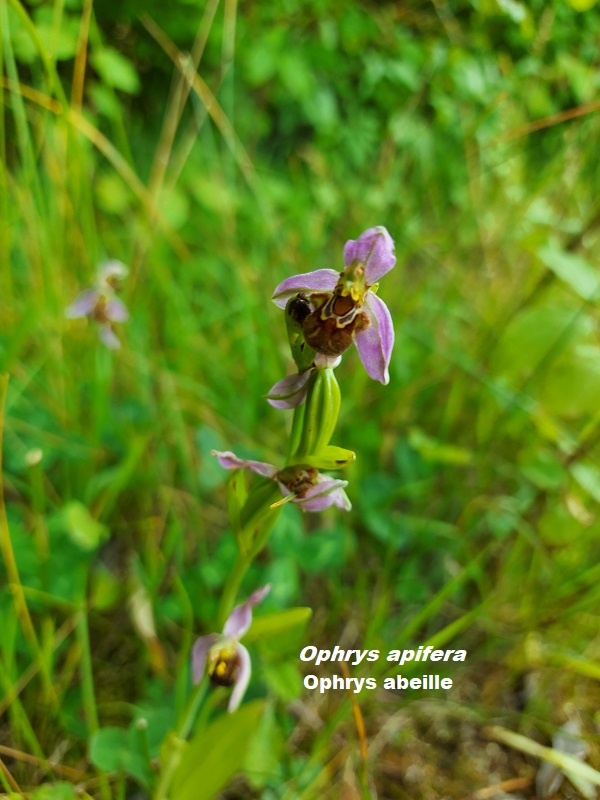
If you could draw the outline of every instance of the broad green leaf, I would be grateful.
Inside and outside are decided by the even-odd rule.
[[[282,763],[280,757],[285,740],[284,734],[277,723],[274,703],[268,703],[257,729],[249,744],[244,763],[244,771],[253,787],[262,789],[277,776],[282,776]],[[302,689],[302,681],[299,685]]]
[[[600,280],[598,273],[591,264],[579,255],[567,252],[561,248],[556,240],[550,239],[538,252],[539,256],[549,269],[583,299],[589,300],[599,296]]]
[[[144,785],[148,785],[151,775],[151,770],[145,754],[145,747],[143,739],[146,734],[137,723],[133,722],[128,730],[115,727],[100,728],[92,737],[90,744],[90,758],[96,767],[109,772],[116,772],[122,770],[135,778]]]
[[[140,80],[135,68],[131,62],[117,50],[107,47],[94,53],[91,60],[95,69],[106,84],[116,89],[129,94],[136,94],[140,88]]]
[[[35,790],[30,796],[30,800],[75,800],[78,796],[72,784],[64,782],[49,784],[44,784]]]
[[[63,509],[64,518],[66,526],[66,530],[71,540],[83,550],[88,551],[95,550],[109,535],[108,529],[102,524],[92,517],[87,507],[77,501],[72,501],[66,505]]]
[[[110,772],[118,771],[123,766],[123,755],[127,751],[128,747],[129,738],[127,730],[115,727],[108,727],[100,729],[94,733],[91,739],[89,753],[90,758],[94,765],[100,769]]]
[[[281,700],[285,703],[289,703],[299,698],[303,692],[303,677],[300,672],[297,656],[295,656],[293,660],[274,663],[264,667],[264,676],[267,683],[270,688],[276,695]]]
[[[174,776],[171,800],[211,800],[228,782],[231,777],[242,768],[248,747],[256,731],[265,705],[264,701],[254,701],[244,706],[233,714],[225,714],[197,733],[186,749],[180,764]]]
[[[308,622],[312,614],[312,609],[307,607],[298,607],[283,611],[263,615],[254,619],[250,629],[244,637],[244,643],[256,641],[274,636],[291,629],[300,626],[304,627]]]

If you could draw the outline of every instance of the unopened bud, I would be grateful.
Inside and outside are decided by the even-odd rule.
[[[306,405],[299,445],[293,458],[303,457],[309,454],[318,456],[329,443],[337,422],[341,401],[339,387],[332,368],[315,369],[310,379],[307,392]]]

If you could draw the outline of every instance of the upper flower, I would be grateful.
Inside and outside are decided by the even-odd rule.
[[[230,451],[222,452],[212,450],[212,455],[216,456],[221,466],[227,469],[248,469],[262,476],[277,481],[284,498],[288,498],[303,510],[313,512],[321,511],[330,506],[335,505],[345,510],[351,510],[351,504],[344,490],[349,482],[343,480],[324,477],[317,469],[305,464],[292,465],[280,470],[273,465],[263,462],[241,459]]]
[[[385,228],[380,226],[365,231],[355,240],[349,240],[344,247],[345,268],[340,274],[327,268],[293,276],[285,280],[276,288],[272,299],[278,307],[285,308],[290,298],[298,295],[309,303],[311,311],[302,320],[302,328],[307,345],[328,358],[342,354],[353,341],[369,376],[385,384],[389,382],[388,368],[394,341],[394,328],[388,308],[376,294],[378,280],[395,266],[394,242]]]
[[[127,267],[118,260],[109,260],[100,266],[95,287],[81,292],[74,301],[65,310],[65,316],[70,319],[74,319],[86,317],[94,320],[99,326],[99,337],[107,348],[116,349],[120,347],[120,342],[113,330],[113,323],[126,321],[129,316],[127,309],[121,300],[115,296],[115,291],[119,288],[121,279],[125,277],[128,273]]]
[[[252,620],[252,608],[261,602],[270,590],[272,585],[268,584],[255,592],[243,603],[234,608],[226,621],[221,634],[212,633],[201,637],[195,642],[192,651],[192,670],[194,683],[199,683],[206,671],[213,682],[223,686],[234,686],[228,705],[229,712],[235,711],[240,704],[249,682],[251,674],[251,660],[247,650],[238,640],[249,630]]]

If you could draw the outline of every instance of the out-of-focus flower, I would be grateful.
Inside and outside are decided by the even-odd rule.
[[[119,322],[125,322],[129,316],[127,309],[121,300],[114,294],[120,287],[120,282],[128,273],[127,267],[118,260],[109,260],[100,266],[95,287],[81,292],[73,302],[65,310],[65,316],[69,319],[87,318],[93,320],[98,324],[99,336],[104,345],[110,349],[118,349],[121,345],[113,329],[113,324]]]
[[[304,511],[318,512],[335,505],[345,510],[351,510],[351,504],[344,490],[349,482],[323,476],[317,469],[306,464],[290,465],[281,470],[268,463],[242,459],[230,451],[222,452],[212,450],[212,454],[217,457],[220,465],[227,469],[246,469],[277,482],[285,499],[289,499]]]
[[[286,377],[275,384],[269,391],[266,398],[272,407],[279,409],[292,409],[304,402],[308,388],[308,382],[314,369],[333,368],[338,366],[341,361],[341,356],[329,357],[317,353],[312,367]]]
[[[369,377],[386,384],[390,381],[388,369],[394,341],[393,323],[387,306],[377,295],[377,281],[393,268],[396,262],[393,241],[385,227],[380,226],[364,231],[357,240],[347,241],[344,248],[345,269],[340,274],[327,268],[293,276],[285,280],[276,288],[272,299],[277,306],[284,309],[291,298],[297,295],[310,304],[311,311],[301,322],[306,344],[322,355],[330,357],[340,356],[354,341]]]
[[[268,584],[253,593],[246,601],[233,609],[225,624],[221,634],[215,633],[200,637],[195,643],[192,650],[192,670],[194,683],[199,683],[206,671],[213,683],[227,687],[234,686],[228,705],[228,712],[233,712],[239,707],[248,685],[251,674],[251,661],[248,651],[239,641],[249,629],[252,621],[252,608],[261,602],[270,590],[272,585]]]

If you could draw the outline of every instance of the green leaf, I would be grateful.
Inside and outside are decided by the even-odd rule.
[[[231,777],[242,768],[247,750],[256,731],[265,705],[264,701],[255,701],[244,706],[232,715],[228,714],[221,717],[197,733],[186,749],[173,781],[172,800],[211,800],[228,782]]]
[[[108,85],[116,89],[129,94],[135,94],[139,92],[140,88],[140,80],[133,64],[118,51],[112,48],[107,47],[93,54],[91,61],[95,69],[104,82]]]
[[[30,800],[76,800],[77,794],[74,788],[71,784],[64,782],[60,782],[52,784],[44,784],[34,791],[30,796]]]
[[[107,528],[102,524],[93,518],[86,506],[77,501],[72,501],[63,508],[63,514],[67,532],[71,540],[83,550],[88,551],[94,550],[107,538],[109,533]]]
[[[244,763],[244,771],[253,787],[262,789],[278,777],[283,778],[282,762],[280,757],[285,741],[284,735],[277,723],[274,703],[269,703],[266,708],[256,732],[250,742]],[[302,690],[302,680],[300,686]]]
[[[312,614],[312,609],[307,607],[297,607],[287,610],[263,615],[253,620],[251,627],[244,637],[244,642],[246,643],[268,638],[270,637],[300,626],[304,627],[308,622]]]
[[[303,692],[303,677],[300,671],[297,658],[292,661],[277,662],[269,665],[265,665],[263,671],[265,680],[270,688],[276,695],[279,699],[285,703],[289,703],[299,698]]]
[[[540,258],[552,272],[572,289],[581,298],[588,300],[598,297],[600,285],[600,281],[597,273],[593,266],[581,256],[564,251],[556,240],[552,239],[537,252]]]
[[[123,766],[123,754],[127,751],[128,747],[129,738],[127,730],[115,727],[107,727],[100,729],[93,734],[90,744],[89,756],[94,765],[100,769],[110,772],[118,771]]]
[[[100,728],[93,736],[90,743],[90,759],[97,768],[110,772],[116,772],[122,770],[137,779],[142,785],[147,786],[152,776],[150,765],[146,756],[146,750],[144,742],[145,731],[139,722],[133,722],[128,730],[115,727]]]

